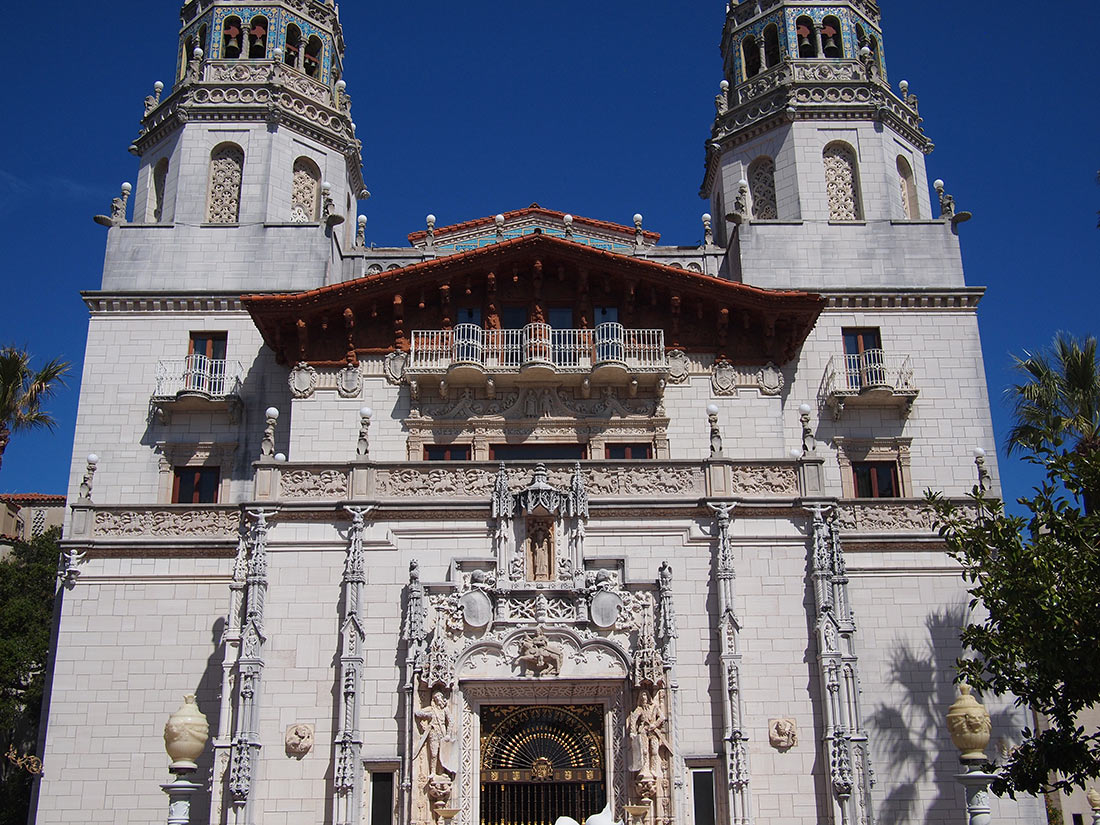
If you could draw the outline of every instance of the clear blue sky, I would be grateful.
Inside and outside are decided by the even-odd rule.
[[[444,224],[525,206],[534,201],[551,208],[629,224],[635,211],[670,244],[701,242],[699,183],[721,66],[718,45],[724,17],[724,0],[579,2],[564,0],[385,3],[347,0],[340,9],[347,42],[346,74],[372,198],[360,207],[369,218],[368,239],[379,245],[402,245],[430,211]],[[1009,353],[1045,346],[1059,328],[1082,334],[1098,332],[1100,115],[1096,87],[1100,5],[1093,0],[991,4],[953,0],[882,0],[885,54],[892,83],[908,79],[937,150],[928,158],[929,178],[943,177],[960,207],[976,214],[961,230],[968,283],[989,287],[979,313],[998,438],[1008,427],[1002,389],[1012,380]],[[153,81],[172,79],[179,6],[172,0],[103,3],[8,4],[5,47],[9,80],[0,92],[6,119],[0,165],[0,246],[3,250],[1,343],[26,347],[41,361],[57,355],[75,362],[74,378],[51,406],[60,424],[55,433],[17,436],[3,457],[0,491],[65,492],[87,316],[77,291],[98,288],[106,234],[90,217],[106,210],[121,181],[135,178],[136,162],[127,152]],[[1033,476],[1002,457],[1002,480],[1009,498],[1027,491]]]

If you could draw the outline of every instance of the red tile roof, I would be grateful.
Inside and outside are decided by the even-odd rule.
[[[33,493],[16,493],[14,494],[0,494],[0,501],[9,502],[21,505],[32,505],[36,504],[43,505],[63,506],[66,501],[66,496],[62,495]]]

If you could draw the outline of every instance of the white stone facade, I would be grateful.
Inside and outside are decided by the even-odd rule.
[[[964,285],[954,222],[928,201],[923,152],[901,106],[878,76],[847,81],[884,96],[886,129],[854,110],[830,119],[811,109],[755,125],[735,121],[758,92],[736,79],[716,121],[704,189],[715,218],[703,248],[661,247],[640,230],[534,208],[414,235],[410,248],[367,250],[354,238],[359,152],[332,72],[320,110],[333,113],[324,133],[292,113],[256,116],[234,104],[217,124],[194,116],[220,88],[270,93],[301,80],[268,68],[229,83],[208,60],[147,114],[133,220],[109,228],[102,288],[85,294],[91,315],[69,491],[70,515],[37,822],[148,823],[165,817],[166,761],[159,730],[184,693],[195,693],[212,726],[190,818],[193,823],[415,825],[492,822],[493,793],[521,793],[494,775],[495,708],[597,708],[596,762],[510,764],[532,788],[544,769],[558,788],[574,788],[564,771],[593,770],[617,818],[641,802],[651,825],[716,821],[733,825],[951,823],[964,815],[945,718],[967,600],[958,568],[946,558],[921,500],[927,488],[959,499],[978,481],[972,448],[994,444],[975,310],[983,290]],[[210,152],[231,135],[245,153],[238,224],[206,226]],[[822,152],[837,139],[853,146],[859,175],[860,221],[830,222]],[[776,219],[755,220],[738,184],[762,154],[774,159]],[[307,157],[331,186],[316,221],[294,221],[294,164]],[[1041,803],[993,801],[996,822],[1035,823]],[[918,216],[907,220],[899,194],[899,153],[914,173]],[[993,708],[1000,735],[1026,724],[1019,709]],[[527,328],[512,339],[505,318],[523,293]],[[895,487],[861,499],[861,471]],[[735,3],[727,35],[759,22]],[[312,749],[288,744],[288,728],[311,727]],[[866,2],[839,4],[870,27]],[[553,447],[553,454],[505,453],[509,447]],[[158,206],[155,168],[170,159]],[[610,306],[625,329],[597,325]],[[543,807],[508,822],[557,816]],[[425,351],[432,330],[446,351]]]

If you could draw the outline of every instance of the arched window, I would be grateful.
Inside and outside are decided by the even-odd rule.
[[[834,142],[825,147],[823,157],[829,209],[830,221],[855,221],[862,220],[862,209],[860,199],[857,162],[855,151],[848,143]]]
[[[161,158],[154,167],[152,175],[153,205],[152,215],[154,222],[162,222],[164,218],[164,205],[165,191],[169,162],[167,158]]]
[[[202,24],[199,29],[198,34],[197,43],[196,45],[204,51],[204,54],[209,55],[209,52],[207,40],[207,28],[206,24]],[[190,54],[188,56],[190,59]]]
[[[301,32],[299,27],[294,24],[288,24],[286,31],[286,39],[284,53],[284,62],[291,67],[300,68],[301,48]]]
[[[749,167],[748,178],[752,203],[752,215],[754,219],[765,220],[776,220],[778,216],[775,181],[775,164],[771,157],[763,156],[754,161]]]
[[[823,56],[827,58],[840,58],[844,57],[843,42],[839,19],[834,16],[828,16],[823,19],[821,29]]]
[[[798,56],[801,58],[815,58],[818,56],[817,45],[817,36],[812,19],[806,16],[800,16],[796,22],[796,28],[798,47]]]
[[[291,217],[292,222],[313,222],[319,219],[319,208],[321,175],[318,167],[310,158],[300,157],[293,163],[292,182]]]
[[[765,63],[767,68],[771,68],[775,66],[780,62],[781,56],[778,27],[774,24],[766,27],[763,32],[765,53]]]
[[[868,38],[867,44],[872,53],[872,59],[875,66],[881,75],[882,72],[882,66],[879,54],[879,45],[877,39],[874,35],[870,35]]]
[[[211,154],[207,218],[208,223],[236,223],[239,218],[239,211],[244,158],[244,151],[234,143],[223,143],[214,148]]]
[[[318,36],[314,35],[309,38],[306,47],[304,61],[304,69],[306,74],[311,77],[320,77],[321,73],[321,62],[322,42]]]
[[[266,57],[268,21],[264,16],[256,16],[250,22],[248,35],[249,49],[248,56],[252,59],[262,59]]]
[[[904,156],[899,155],[896,162],[899,179],[899,191],[903,216],[909,220],[919,220],[919,204],[914,174],[909,162]]]
[[[759,45],[755,37],[749,34],[742,41],[742,54],[745,79],[751,78],[759,73],[761,69]]]
[[[226,18],[223,26],[222,49],[221,57],[225,59],[232,59],[239,58],[242,53],[242,25],[240,19],[234,16]]]

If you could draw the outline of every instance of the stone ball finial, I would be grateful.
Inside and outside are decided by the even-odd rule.
[[[335,87],[339,92],[343,92],[346,88],[346,81],[342,79],[335,82]]]
[[[563,217],[563,222],[567,225],[571,225],[574,219],[571,214],[565,214]]]
[[[187,694],[181,707],[170,716],[164,727],[164,736],[165,748],[171,760],[170,770],[174,772],[189,772],[197,769],[196,759],[200,756],[209,737],[209,725],[205,716],[197,707],[194,694]]]
[[[723,92],[727,92],[730,86],[729,81],[723,80],[720,83],[720,90]]]
[[[437,220],[435,214],[428,214],[425,219],[428,226],[434,226]]]
[[[494,218],[495,224],[498,226],[502,226],[505,222],[505,218],[503,214],[497,214]]]
[[[127,194],[132,191],[132,184],[129,182],[123,182],[121,185],[121,191]]]
[[[964,682],[959,684],[960,695],[949,709],[946,715],[947,726],[953,742],[960,751],[962,760],[983,760],[987,758],[984,752],[990,740],[992,724],[988,710],[971,695],[971,686]]]
[[[268,418],[277,420],[280,414],[280,412],[276,407],[272,406],[265,410],[265,416]]]
[[[708,222],[712,220],[712,215],[706,212],[701,215],[701,220],[705,222]]]
[[[202,60],[204,56],[204,53],[202,49],[197,47],[193,50],[192,55],[195,60]]]
[[[935,190],[940,191],[944,190],[945,184],[942,179],[937,179],[933,182],[933,186]]]
[[[94,453],[88,455],[86,460],[88,465],[95,467],[99,461],[99,456]]]
[[[164,82],[158,80],[153,83],[154,92],[158,94],[162,92],[164,88]]]
[[[365,227],[367,223],[367,217],[364,215],[358,215],[357,222],[360,227]]]
[[[906,79],[899,82],[899,88],[902,93],[905,94],[909,91],[909,83]]]
[[[641,227],[643,220],[643,216],[639,213],[635,213],[633,216],[633,221],[636,227]]]

